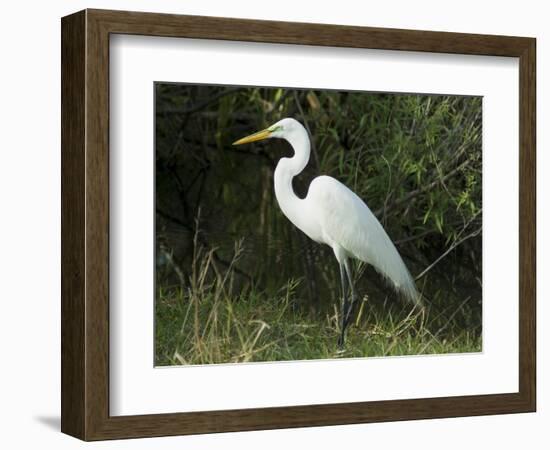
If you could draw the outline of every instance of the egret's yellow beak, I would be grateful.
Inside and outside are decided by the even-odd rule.
[[[238,140],[233,143],[232,145],[239,145],[249,143],[256,141],[262,140],[267,138],[271,135],[271,131],[269,129],[265,129],[263,130],[255,133]]]

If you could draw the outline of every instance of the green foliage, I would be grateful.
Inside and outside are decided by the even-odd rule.
[[[339,275],[331,249],[311,242],[282,215],[273,193],[273,170],[279,158],[292,153],[285,141],[271,140],[247,146],[231,147],[234,140],[266,127],[284,117],[295,117],[309,129],[312,139],[312,157],[306,170],[293,181],[297,195],[305,196],[311,179],[323,173],[333,176],[355,191],[379,218],[405,260],[426,300],[430,317],[452,318],[453,326],[444,328],[437,340],[452,342],[466,333],[473,349],[479,348],[481,329],[482,206],[481,97],[375,93],[188,85],[160,83],[156,85],[156,208],[158,305],[160,318],[157,338],[174,333],[172,321],[179,323],[190,298],[197,247],[210,252],[210,269],[204,276],[211,281],[231,268],[233,280],[224,298],[231,303],[216,303],[205,291],[200,314],[203,326],[215,304],[220,315],[230,304],[242,324],[253,336],[256,320],[268,322],[256,344],[274,333],[281,289],[293,281],[292,309],[285,308],[287,325],[309,324],[316,330],[319,347],[333,345],[329,318],[339,297]],[[369,298],[367,334],[377,326],[386,326],[389,313],[403,319],[403,305],[372,269],[360,265],[356,290]],[[423,323],[426,331],[435,334],[441,325],[434,320]],[[240,258],[232,265],[236,241],[242,243]],[[173,353],[167,352],[161,360],[173,362]],[[401,341],[394,345],[398,351],[408,352]],[[269,358],[268,353],[261,351],[253,357]],[[423,351],[444,350],[431,341],[434,346]],[[178,341],[187,361],[184,341]],[[288,327],[276,333],[293,333]],[[370,348],[365,354],[380,354]],[[257,314],[248,307],[254,303]],[[220,355],[237,354],[220,351]]]
[[[155,365],[175,365],[316,359],[354,357],[412,355],[481,351],[481,337],[477,332],[461,329],[452,316],[432,315],[419,312],[408,306],[393,304],[383,311],[372,310],[366,296],[358,309],[358,313],[348,332],[346,351],[342,353],[336,345],[340,327],[339,309],[333,306],[314,316],[306,313],[296,306],[297,290],[301,281],[291,279],[276,292],[261,291],[254,287],[247,288],[234,295],[230,294],[235,275],[231,267],[225,272],[209,277],[210,272],[216,272],[212,265],[212,253],[199,251],[190,288],[159,289],[156,307]],[[231,266],[242,256],[239,247]]]

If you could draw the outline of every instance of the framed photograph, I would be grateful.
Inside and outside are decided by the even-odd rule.
[[[535,287],[535,38],[528,38],[98,10],[87,10],[62,18],[62,431],[85,440],[96,440],[511,413],[536,411]]]

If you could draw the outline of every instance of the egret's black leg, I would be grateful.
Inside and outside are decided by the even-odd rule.
[[[347,308],[345,312],[345,317],[344,328],[346,328],[351,320],[353,315],[353,311],[357,302],[357,298],[352,277],[350,265],[348,259],[344,263],[345,270],[350,288],[351,292],[351,299],[352,297],[351,303],[347,303]]]
[[[338,342],[338,347],[341,348],[343,347],[345,339],[345,332],[346,322],[345,317],[346,311],[348,307],[348,302],[346,292],[346,277],[344,273],[345,269],[343,264],[340,264],[340,271],[342,291],[341,312],[341,333]]]

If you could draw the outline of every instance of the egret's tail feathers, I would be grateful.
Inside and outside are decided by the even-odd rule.
[[[375,269],[385,278],[386,282],[394,288],[396,292],[405,298],[405,300],[410,302],[419,307],[423,306],[421,296],[416,287],[414,280],[410,274],[404,263],[400,260],[399,269],[398,271],[396,267],[392,267],[392,273],[389,273],[382,268],[374,265]]]
[[[401,294],[409,301],[414,304],[418,306],[422,306],[423,304],[421,296],[416,287],[414,280],[406,267],[403,262],[403,267],[406,272],[403,277],[400,283],[393,283],[396,290]]]
[[[418,306],[422,306],[422,301],[421,296],[416,287],[415,282],[393,243],[388,238],[385,244],[384,252],[380,253],[384,256],[374,255],[369,255],[370,262],[379,273],[383,275],[391,286],[408,301]]]

